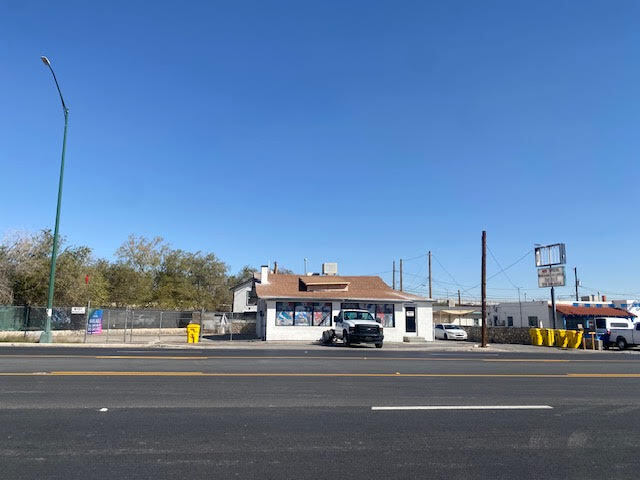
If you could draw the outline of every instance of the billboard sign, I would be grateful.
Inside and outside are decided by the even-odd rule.
[[[94,334],[102,334],[102,327],[103,309],[98,309],[92,311],[87,324],[87,334],[91,335]]]
[[[565,269],[564,265],[559,267],[549,267],[538,269],[538,286],[541,288],[550,287],[565,286]]]
[[[557,265],[562,265],[566,264],[566,249],[564,243],[555,244],[535,247],[535,257],[536,267],[550,266]]]

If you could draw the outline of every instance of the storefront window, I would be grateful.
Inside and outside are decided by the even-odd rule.
[[[376,317],[379,320],[383,327],[395,327],[394,318],[394,304],[377,304]]]
[[[294,325],[299,326],[310,326],[313,312],[313,303],[295,303]]]
[[[344,309],[360,309],[369,311],[380,324],[384,327],[395,327],[394,316],[394,304],[376,304],[354,303],[342,303],[341,308]]]
[[[332,303],[304,302],[276,302],[276,325],[283,326],[331,326]]]
[[[276,325],[289,326],[294,324],[294,314],[295,304],[292,302],[276,302]]]
[[[332,303],[313,303],[313,326],[331,326]]]

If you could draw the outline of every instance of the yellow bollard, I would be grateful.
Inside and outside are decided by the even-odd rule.
[[[550,347],[554,345],[554,329],[544,329],[545,331],[545,345]]]

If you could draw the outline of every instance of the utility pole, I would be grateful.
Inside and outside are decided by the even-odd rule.
[[[462,305],[461,304],[461,293],[459,289],[458,290],[458,306]]]
[[[399,275],[400,275],[399,279],[400,291],[403,291],[403,261],[404,260],[400,259],[399,268]]]
[[[306,277],[308,271],[307,268],[307,258],[304,258],[304,273]]]
[[[522,327],[524,326],[523,323],[522,306],[520,292],[520,287],[517,288],[518,292],[518,296],[520,315],[520,326]]]
[[[482,315],[482,340],[481,347],[486,348],[487,346],[487,328],[486,295],[486,231],[482,231],[482,251],[481,274],[481,297],[482,309],[481,307]]]
[[[579,297],[578,290],[579,283],[577,275],[577,267],[574,267],[575,286],[575,298],[576,302],[579,301]]]
[[[431,259],[431,251],[429,251],[428,254],[428,276],[429,280],[428,284],[429,288],[429,298],[433,298],[432,295],[432,278]]]
[[[395,279],[396,268],[395,259],[393,262],[393,269],[392,280],[393,290],[397,289],[396,288],[396,277]]]

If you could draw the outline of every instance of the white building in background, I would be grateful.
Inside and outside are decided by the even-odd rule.
[[[232,312],[240,314],[255,314],[257,310],[257,300],[255,296],[255,285],[260,279],[260,273],[254,273],[252,277],[241,282],[230,288],[233,294]]]
[[[586,328],[590,320],[600,317],[640,318],[640,302],[636,300],[608,300],[604,296],[602,300],[594,301],[589,300],[573,301],[556,301],[556,328],[576,328],[579,324]],[[487,307],[487,326],[502,327],[528,327],[553,328],[553,315],[550,301],[535,301],[531,302],[508,302]]]
[[[433,340],[432,302],[426,298],[393,289],[377,276],[303,275],[272,273],[263,265],[260,274],[260,278],[254,283],[257,300],[257,317],[256,328],[258,336],[266,340],[288,340],[309,341],[320,340],[323,331],[331,328],[334,324],[334,317],[338,315],[341,309],[352,308],[367,309],[380,322],[384,330],[384,340],[390,342],[402,342],[407,337],[416,337],[429,341]]]

